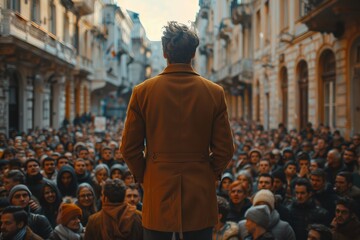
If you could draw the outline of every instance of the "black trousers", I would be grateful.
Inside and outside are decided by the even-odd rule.
[[[180,239],[179,233],[175,233],[176,240],[212,240],[212,227],[204,229],[195,231],[184,232],[183,235],[183,239]],[[162,232],[146,229],[144,227],[144,240],[172,240],[173,234],[172,232]]]

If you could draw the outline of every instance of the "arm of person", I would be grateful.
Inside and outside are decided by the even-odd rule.
[[[219,177],[224,169],[225,169],[228,163],[231,159],[233,155],[234,151],[234,147],[232,134],[228,118],[227,105],[226,107],[225,96],[224,92],[222,89],[220,100],[219,108],[217,113],[213,121],[212,133],[212,137],[210,147],[212,154],[212,160],[211,164],[215,175],[215,177]]]
[[[137,97],[137,88],[135,87],[129,103],[125,124],[123,132],[120,150],[123,155],[124,159],[135,178],[137,182],[142,183],[145,170],[146,163],[143,152],[145,147],[144,148],[145,130],[145,122],[142,116]]]

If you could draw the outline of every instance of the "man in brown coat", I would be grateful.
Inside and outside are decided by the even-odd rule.
[[[112,180],[108,179],[103,186],[102,197],[102,210],[90,216],[86,228],[84,240],[114,239],[129,240],[143,240],[143,230],[141,222],[141,213],[137,211],[135,206],[130,205],[124,202],[126,187],[125,183],[119,179]]]
[[[191,61],[199,44],[199,40],[195,32],[186,26],[175,22],[170,22],[164,28],[162,40],[163,52],[168,64],[164,71],[157,76],[147,80],[134,88],[128,108],[127,117],[122,139],[121,151],[126,162],[137,181],[143,184],[144,191],[143,204],[143,213],[144,239],[166,240],[171,238],[174,233],[187,240],[196,239],[211,239],[211,229],[217,222],[217,203],[215,183],[232,157],[234,149],[224,92],[221,87],[202,77],[191,68]]]

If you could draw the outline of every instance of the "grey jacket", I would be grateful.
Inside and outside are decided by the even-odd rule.
[[[294,231],[293,230],[289,224],[290,223],[280,220],[279,212],[278,214],[277,210],[273,210],[271,213],[270,224],[267,230],[271,232],[276,240],[296,240]],[[239,230],[241,238],[241,239],[245,239],[246,236],[249,235],[245,227],[246,220],[243,220],[239,222]]]

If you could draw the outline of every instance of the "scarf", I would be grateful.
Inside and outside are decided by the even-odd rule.
[[[80,223],[80,228],[77,233],[64,226],[61,224],[59,224],[54,230],[54,232],[58,235],[61,240],[80,240],[81,238],[80,232],[81,233],[83,229],[83,228],[81,224]]]
[[[7,239],[16,240],[23,240],[26,234],[26,227],[24,227],[14,236],[9,238],[5,238],[1,233],[0,238],[0,239],[7,240]]]

